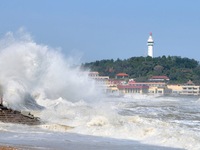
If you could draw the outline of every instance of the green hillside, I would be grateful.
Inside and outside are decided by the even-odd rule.
[[[111,76],[109,77],[114,78],[117,73],[123,72],[128,74],[130,78],[134,78],[137,81],[147,81],[148,78],[154,75],[165,75],[169,77],[170,79],[170,83],[184,83],[188,81],[188,80],[192,80],[195,84],[200,84],[200,66],[199,62],[193,59],[186,58],[182,58],[177,56],[163,56],[161,57],[152,58],[150,57],[132,57],[128,59],[120,60],[121,59],[113,60],[114,59],[102,60],[93,62],[82,64],[82,67],[86,69],[86,68],[91,70],[92,71],[97,71],[102,75]]]

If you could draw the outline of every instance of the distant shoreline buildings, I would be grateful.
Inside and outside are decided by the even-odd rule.
[[[125,73],[121,72],[116,74],[114,78],[110,79],[110,77],[108,76],[100,76],[98,72],[90,72],[89,75],[91,78],[95,80],[97,86],[107,93],[119,93],[120,95],[133,94],[146,94],[153,95],[151,94],[162,95],[175,95],[200,96],[200,86],[194,84],[190,79],[187,83],[183,84],[169,84],[170,78],[164,75],[156,76],[152,76],[145,82],[137,82],[133,79],[131,79],[127,73]],[[147,41],[148,51],[148,56],[153,58],[153,51],[154,41],[151,32]]]
[[[115,78],[110,79],[109,76],[99,76],[99,72],[90,72],[88,76],[95,80],[96,84],[100,89],[109,94],[117,93],[121,95],[132,94],[143,94],[154,95],[158,95],[163,96],[161,95],[182,96],[200,96],[200,86],[195,85],[192,81],[188,81],[187,83],[180,85],[182,84],[169,84],[170,79],[166,76],[151,76],[147,82],[137,82],[133,80],[135,79],[129,79],[129,78],[128,74],[124,73],[118,73]]]

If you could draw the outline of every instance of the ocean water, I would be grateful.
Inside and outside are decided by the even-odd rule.
[[[200,149],[200,125],[199,104],[200,102],[198,98],[185,97],[160,97],[154,98],[146,96],[142,96],[139,98],[132,97],[128,98],[109,98],[103,97],[98,99],[98,102],[86,102],[83,100],[75,102],[71,102],[61,98],[52,100],[48,99],[38,99],[38,101],[46,101],[44,102],[37,102],[44,107],[42,110],[32,110],[31,112],[36,116],[40,117],[44,123],[37,126],[32,126],[1,123],[0,130],[0,143],[7,145],[12,145],[24,147],[28,146],[33,148],[42,149],[66,149],[67,146],[70,149],[143,149],[185,149],[196,150]]]
[[[87,72],[83,72],[79,67],[75,67],[72,57],[67,57],[62,54],[62,50],[50,48],[49,46],[35,43],[29,34],[21,30],[15,33],[9,32],[0,40],[0,66],[1,70],[0,77],[1,88],[4,100],[4,105],[17,110],[25,110],[30,112],[41,119],[42,124],[37,126],[32,126],[4,123],[0,123],[0,144],[17,146],[23,149],[73,149],[82,150],[95,149],[99,150],[103,149],[116,150],[127,149],[144,150],[148,149],[155,150],[172,150],[177,149],[200,150],[200,97],[161,97],[150,95],[130,95],[122,97],[109,97],[99,91],[94,81],[88,78]]]

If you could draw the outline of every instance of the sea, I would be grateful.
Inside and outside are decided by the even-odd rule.
[[[4,145],[17,147],[21,149],[41,150],[106,150],[196,150],[200,150],[200,97],[184,96],[186,97],[176,96],[140,95],[127,95],[123,96],[115,95],[109,96],[102,92],[91,78],[88,77],[88,71],[83,71],[79,66],[75,64],[79,58],[75,56],[66,56],[61,48],[53,48],[47,45],[36,43],[33,39],[30,34],[21,29],[16,32],[8,32],[0,41],[0,66],[1,70],[0,75],[1,95],[3,98],[3,104],[10,108],[21,111],[28,111],[35,116],[40,118],[42,124],[34,126],[6,123],[0,122],[0,145]]]

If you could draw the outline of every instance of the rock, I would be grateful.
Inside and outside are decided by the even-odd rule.
[[[32,119],[34,119],[34,117],[31,113],[30,115],[30,112],[25,111],[21,111],[21,114]]]
[[[41,122],[39,118],[38,117],[34,117],[31,113],[26,111],[20,112],[15,110],[9,109],[8,108],[3,106],[4,105],[0,105],[0,120],[1,122],[10,123],[24,124],[31,125],[37,125],[41,124]]]

